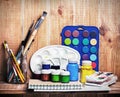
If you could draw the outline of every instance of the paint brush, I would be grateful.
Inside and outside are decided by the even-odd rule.
[[[3,45],[8,54],[9,55],[10,55],[9,53],[9,49],[10,50],[8,45],[6,40],[5,42],[4,40]]]
[[[24,77],[18,63],[15,56],[14,55],[13,51],[10,49],[10,52],[9,50],[11,57],[12,60],[10,60],[14,63],[12,64],[16,71],[17,71],[18,75],[19,76],[21,81],[22,81],[23,84],[25,79]]]
[[[29,40],[30,36],[31,35],[34,28],[35,23],[34,19],[30,27],[29,28],[28,33],[24,41],[24,45],[23,43],[24,47],[25,47],[28,40]]]
[[[25,55],[25,54],[30,47],[31,43],[33,42],[34,38],[37,33],[37,31],[39,27],[42,23],[47,14],[48,13],[44,11],[42,15],[37,21],[34,27],[34,30],[31,35],[28,41],[27,42],[27,43],[24,50],[23,55]]]
[[[35,23],[34,19],[33,21],[29,28],[26,38],[22,41],[20,46],[16,55],[17,60],[21,57],[22,51],[22,47],[24,46],[25,47],[28,40],[29,39],[34,27]]]
[[[18,73],[22,73],[21,72],[20,67],[19,69],[18,64],[14,55],[11,49],[10,50],[8,45],[6,40],[5,42],[4,40],[3,46],[4,44],[4,47],[6,50],[10,58],[12,63],[13,63],[14,60],[14,64],[16,64],[17,68],[14,67],[16,66],[12,64],[13,65],[13,69],[12,72],[13,70],[12,75],[10,71],[10,73],[8,77],[8,82],[12,82],[11,81],[14,76],[14,73],[18,81],[17,72],[16,74],[16,69],[18,69]],[[22,76],[23,78],[21,78],[21,80],[23,82],[25,81],[23,80],[25,78],[23,77],[22,74],[18,74],[20,75],[20,78]]]
[[[39,19],[38,17],[37,23],[36,23],[34,28],[37,29],[38,29],[41,24],[46,16],[47,14],[48,13],[44,11],[41,17]]]

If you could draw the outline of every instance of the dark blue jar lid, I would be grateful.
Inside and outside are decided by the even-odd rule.
[[[50,64],[42,64],[42,69],[50,69]]]

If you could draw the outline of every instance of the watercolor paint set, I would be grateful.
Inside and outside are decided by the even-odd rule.
[[[78,51],[81,57],[80,62],[83,60],[88,60],[92,61],[92,66],[94,70],[98,71],[99,69],[99,31],[97,27],[93,26],[65,26],[62,30],[61,35],[62,41],[62,45],[68,46]],[[81,63],[80,64],[81,66]]]

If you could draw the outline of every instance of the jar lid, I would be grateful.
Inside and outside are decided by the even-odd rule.
[[[42,70],[41,73],[44,74],[50,74],[51,72],[51,70]]]
[[[78,60],[76,59],[68,59],[68,62],[71,63],[78,63]]]
[[[88,64],[86,65],[92,65],[92,62],[89,60],[84,60],[82,61],[82,65]]]
[[[52,64],[51,69],[60,69],[60,65],[53,65]]]
[[[54,70],[53,72],[52,70],[52,75],[59,75],[60,74],[60,70]]]
[[[42,63],[42,64],[46,65],[50,64],[49,65],[52,63],[48,60],[44,60]]]
[[[63,71],[62,70],[61,75],[70,75],[70,72],[68,71]]]

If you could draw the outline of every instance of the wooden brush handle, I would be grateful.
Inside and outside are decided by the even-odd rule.
[[[29,39],[27,43],[23,52],[23,55],[25,55],[28,49],[31,44],[31,43],[33,40],[37,32],[37,30],[35,29]]]

